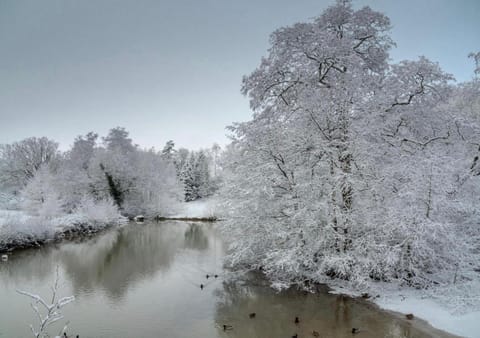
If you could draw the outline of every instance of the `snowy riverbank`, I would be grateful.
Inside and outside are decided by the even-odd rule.
[[[52,217],[31,216],[21,211],[13,210],[0,210],[0,252],[9,251],[18,248],[32,247],[63,238],[70,235],[85,233],[93,233],[114,225],[118,225],[126,223],[127,219],[114,210],[108,210],[108,208],[81,208],[76,213],[68,214],[64,214]]]
[[[469,289],[477,294],[471,294],[470,305],[461,305],[452,293],[441,298],[433,294],[429,294],[424,291],[418,290],[392,290],[375,299],[374,302],[384,309],[399,312],[405,314],[411,313],[415,316],[424,320],[434,327],[459,336],[473,338],[480,337],[480,311],[479,304],[480,283],[477,282],[477,288],[471,286]],[[472,304],[476,301],[477,305]],[[450,302],[447,301],[450,296]]]
[[[52,241],[59,239],[72,234],[93,233],[110,226],[123,224],[127,222],[127,219],[119,214],[117,208],[112,208],[108,205],[84,205],[74,213],[58,215],[54,217],[49,217],[33,216],[18,210],[10,210],[0,209],[0,252],[12,250],[16,248],[21,248],[37,246]],[[181,204],[178,208],[177,213],[168,218],[191,219],[214,219],[217,217],[216,208],[216,201],[213,199],[205,199]]]
[[[452,286],[438,287],[427,290],[419,290],[412,288],[400,287],[392,284],[384,283],[379,283],[373,292],[369,294],[370,300],[384,310],[393,311],[403,315],[410,314],[415,315],[413,320],[420,319],[426,322],[435,328],[449,333],[463,337],[474,338],[480,337],[480,281],[476,280],[473,280]],[[353,292],[347,288],[333,286],[331,293],[341,293],[356,297],[361,297],[361,293]]]
[[[459,336],[472,338],[479,337],[480,327],[480,281],[475,280],[479,276],[471,276],[470,281],[459,283],[454,286],[432,288],[431,290],[418,290],[410,288],[406,288],[384,283],[372,284],[370,289],[376,292],[370,292],[372,302],[384,309],[405,314],[413,314],[415,318],[424,320],[436,328]],[[113,224],[120,224],[126,221],[123,217],[118,218],[113,214],[109,215],[73,214],[47,219],[29,216],[20,211],[0,210],[0,251],[6,247],[6,243],[15,244],[19,246],[31,246],[38,242],[47,242],[55,239],[69,231],[76,232],[88,231],[94,232]],[[215,218],[219,216],[216,199],[205,199],[181,204],[177,214],[171,218]],[[356,296],[361,294],[333,285],[335,292]]]
[[[197,219],[216,219],[219,217],[217,205],[217,201],[213,198],[206,199],[202,199],[190,202],[186,202],[181,204],[179,208],[179,211],[176,215],[168,217],[174,218]]]

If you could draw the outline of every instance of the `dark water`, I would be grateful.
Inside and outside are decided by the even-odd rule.
[[[294,290],[277,293],[270,289],[261,279],[253,277],[242,278],[243,282],[227,280],[220,261],[225,250],[213,224],[177,222],[162,222],[139,225],[132,224],[120,229],[114,229],[90,239],[53,245],[39,249],[16,252],[5,262],[0,262],[0,338],[30,337],[29,324],[35,322],[29,299],[16,293],[16,289],[31,291],[48,298],[57,266],[60,274],[60,295],[75,295],[76,301],[64,308],[65,320],[49,331],[56,335],[67,319],[70,323],[68,332],[83,337],[152,337],[179,338],[200,337],[204,338],[227,337],[289,338],[296,334],[300,337],[313,337],[313,329],[322,337],[353,337],[351,330],[355,326],[362,330],[354,337],[439,337],[443,334],[430,328],[425,329],[387,313],[376,309],[365,302],[325,293],[310,294]],[[223,324],[231,325],[234,329],[223,331]],[[206,278],[206,274],[218,274],[218,278]],[[293,323],[296,316],[300,318],[300,324]],[[251,312],[256,312],[255,318],[248,317]],[[206,285],[202,291],[200,284]]]

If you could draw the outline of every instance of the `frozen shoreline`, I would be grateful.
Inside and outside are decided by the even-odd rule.
[[[0,209],[0,252],[7,252],[23,248],[36,247],[68,237],[83,234],[91,234],[102,230],[108,227],[126,223],[127,219],[119,215],[94,215],[86,213],[78,213],[62,215],[47,218],[35,216],[31,216],[21,211],[13,210],[4,210]]]
[[[471,299],[468,302],[464,300],[465,290],[460,294],[455,294],[455,289],[452,285],[443,289],[439,287],[428,291],[402,287],[386,283],[378,283],[378,288],[374,288],[375,284],[370,285],[375,292],[371,294],[369,300],[383,310],[399,313],[403,317],[407,314],[414,314],[414,319],[419,319],[426,322],[434,328],[457,336],[471,338],[476,338],[480,337],[480,281],[472,281],[468,286],[464,285],[466,289],[470,290]],[[361,293],[353,292],[347,288],[333,285],[331,293],[340,293],[356,297],[361,297]]]
[[[398,312],[405,314],[411,313],[415,316],[424,320],[434,327],[450,333],[464,337],[473,338],[480,336],[480,311],[476,310],[467,311],[460,313],[454,313],[443,304],[430,297],[423,295],[420,291],[414,290],[400,290],[394,293],[386,294],[372,301],[383,309]]]

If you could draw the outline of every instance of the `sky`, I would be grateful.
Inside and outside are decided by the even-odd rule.
[[[99,0],[95,1],[65,0],[0,0],[0,143],[8,143],[32,136],[45,136],[57,141],[65,151],[77,136],[92,131],[104,136],[111,127],[122,126],[128,130],[135,143],[144,148],[162,148],[167,140],[174,140],[177,147],[196,149],[209,147],[215,142],[223,145],[228,142],[225,127],[235,121],[247,121],[251,116],[248,100],[240,94],[242,76],[253,71],[267,51],[269,34],[277,28],[301,21],[307,21],[321,13],[334,0]],[[473,77],[473,62],[466,57],[471,51],[480,51],[480,0],[356,0],[353,7],[360,8],[367,5],[389,16],[392,23],[392,36],[398,47],[391,52],[392,61],[417,58],[420,54],[440,63],[444,70],[454,75],[458,81],[467,81]]]

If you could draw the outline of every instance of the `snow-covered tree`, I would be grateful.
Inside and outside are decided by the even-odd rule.
[[[67,151],[57,171],[57,185],[61,191],[64,199],[64,205],[69,210],[73,209],[85,196],[93,195],[95,191],[94,183],[89,172],[91,166],[91,162],[96,152],[98,135],[92,132],[82,136],[78,136],[75,140],[71,150]]]
[[[49,168],[46,165],[38,169],[22,190],[21,195],[23,199],[23,209],[32,215],[39,216],[46,218],[51,218],[59,215],[63,213],[62,202],[56,183],[56,178]]]
[[[142,150],[135,146],[124,128],[115,128],[110,131],[108,136],[104,138],[105,148],[97,148],[89,164],[88,174],[92,179],[93,194],[99,198],[110,198],[114,200],[118,207],[122,209],[124,214],[131,215],[142,214],[153,215],[166,212],[169,207],[174,207],[180,198],[181,185],[177,178],[173,162],[169,159],[165,158],[163,153],[157,153],[153,150]]]
[[[177,205],[182,199],[182,186],[177,177],[174,165],[170,160],[165,159],[162,155],[152,151],[139,151],[134,166],[136,174],[133,179],[134,183],[125,196],[125,202],[124,209],[130,214],[144,214],[148,216],[164,215],[175,210]]]
[[[29,179],[33,178],[37,170],[46,165],[54,166],[59,158],[58,143],[43,137],[40,138],[32,137],[10,144],[5,144],[0,146],[0,187],[3,189],[9,189],[17,192],[27,183]]]
[[[185,152],[180,149],[177,155],[176,164],[178,176],[184,186],[185,194],[185,201],[192,201],[211,196],[217,188],[217,181],[211,177],[214,163],[212,158],[207,151],[204,150]]]
[[[469,57],[473,58],[475,63],[476,68],[475,69],[474,71],[476,75],[480,74],[480,52],[473,53],[473,52],[469,54]]]
[[[176,151],[175,148],[175,144],[173,140],[169,140],[165,145],[162,151],[162,157],[166,159],[167,160],[173,160],[173,156],[174,156]]]
[[[127,153],[132,152],[136,149],[136,145],[134,145],[132,140],[129,136],[129,133],[123,127],[117,127],[110,130],[108,135],[102,139],[108,151],[117,151],[123,153]]]
[[[179,177],[184,186],[184,195],[185,201],[193,201],[199,198],[199,187],[196,180],[195,169],[195,154],[191,153],[186,161],[185,161],[180,170]]]
[[[234,240],[229,263],[262,268],[274,280],[292,282],[305,279],[313,279],[321,282],[335,277],[360,285],[372,279],[395,280],[423,286],[439,281],[462,260],[465,247],[450,220],[455,213],[451,193],[456,181],[463,169],[452,166],[451,158],[466,163],[466,141],[457,135],[450,104],[453,93],[450,75],[444,73],[437,64],[423,57],[415,61],[404,61],[392,65],[388,63],[388,51],[394,43],[388,34],[390,23],[387,17],[366,7],[358,10],[352,8],[350,1],[339,1],[312,21],[279,29],[272,34],[270,51],[255,71],[243,79],[243,93],[249,97],[254,114],[251,121],[231,125],[234,140],[224,156],[226,180],[223,191],[227,213],[231,217],[224,227]],[[473,135],[479,122],[470,120]]]

